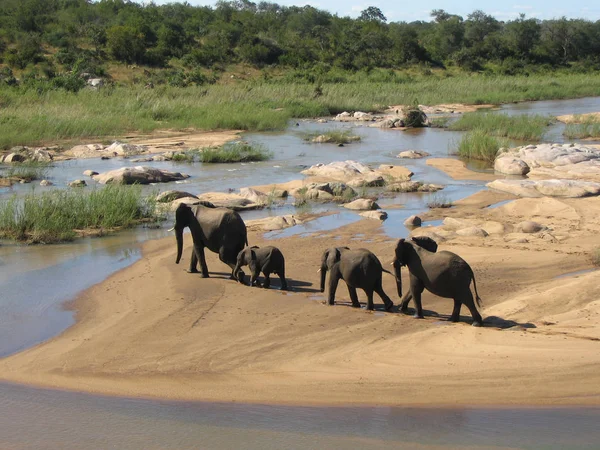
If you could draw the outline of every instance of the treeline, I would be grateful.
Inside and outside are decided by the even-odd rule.
[[[594,70],[600,68],[600,21],[560,18],[542,21],[522,15],[515,20],[503,22],[481,11],[474,11],[465,18],[442,10],[431,11],[432,21],[389,22],[378,7],[367,7],[358,18],[341,17],[310,6],[289,7],[267,2],[254,3],[247,0],[219,1],[214,8],[175,3],[165,5],[141,4],[125,0],[1,0],[0,5],[0,78],[5,84],[17,84],[15,73],[19,74],[22,82],[41,79],[53,80],[56,87],[77,90],[82,84],[80,73],[85,72],[98,76],[107,75],[108,65],[113,62],[171,69],[169,83],[175,85],[202,84],[216,80],[213,70],[221,70],[228,64],[245,63],[261,68],[274,65],[294,69],[309,81],[314,81],[315,74],[327,73],[333,69],[352,71],[380,68],[398,69],[414,65],[443,68],[453,66],[469,71],[484,71],[511,75],[532,71],[574,66],[579,70]]]

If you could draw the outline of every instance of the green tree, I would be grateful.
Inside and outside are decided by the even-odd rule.
[[[145,49],[144,34],[133,28],[128,26],[113,26],[107,30],[107,48],[110,54],[117,60],[129,63],[142,63],[144,59]]]

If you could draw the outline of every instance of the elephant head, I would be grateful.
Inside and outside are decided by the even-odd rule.
[[[334,247],[326,249],[322,256],[321,265],[319,271],[321,275],[320,287],[320,291],[324,293],[325,287],[325,280],[327,271],[330,270],[333,265],[340,260],[341,256],[341,251],[350,249],[347,247]]]
[[[181,203],[178,207],[175,213],[175,224],[173,228],[175,230],[177,245],[177,252],[176,263],[179,264],[182,255],[183,247],[183,232],[186,227],[189,227],[193,237],[197,233],[201,233],[201,229],[193,210],[190,206],[183,203]]]
[[[399,239],[395,251],[395,257],[393,264],[395,272],[398,295],[402,298],[402,285],[400,268],[408,264],[411,252],[414,252],[414,247],[410,244],[414,243],[426,250],[432,252],[436,252],[438,247],[436,241],[426,236],[411,237],[411,242],[404,239]]]

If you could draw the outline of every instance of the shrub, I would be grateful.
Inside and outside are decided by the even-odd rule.
[[[324,143],[347,144],[353,142],[360,141],[361,137],[355,134],[350,130],[333,130],[329,131],[320,131],[309,133],[304,134],[304,140],[319,143]]]
[[[205,148],[200,151],[199,156],[200,161],[204,163],[226,163],[241,162],[262,161],[272,158],[272,153],[260,144],[252,144],[244,142],[235,142],[226,144],[220,148]]]
[[[445,194],[441,194],[435,193],[430,198],[427,204],[428,208],[449,208],[453,206],[452,202]]]
[[[539,115],[526,115],[510,116],[506,114],[502,114],[485,112],[466,113],[459,119],[450,125],[448,129],[457,131],[482,130],[491,135],[513,139],[534,141],[541,138],[547,126],[550,122],[550,118]]]
[[[464,135],[458,145],[457,154],[462,157],[467,158],[478,159],[490,162],[494,161],[500,148],[511,146],[508,140],[491,136],[486,131],[479,129],[477,129]]]

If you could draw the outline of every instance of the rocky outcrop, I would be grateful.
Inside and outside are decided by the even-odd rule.
[[[524,221],[519,223],[515,226],[515,227],[518,232],[525,233],[536,233],[547,229],[548,228],[536,222],[532,221]]]
[[[443,186],[434,184],[429,184],[420,182],[412,181],[406,181],[402,182],[398,182],[394,183],[388,185],[387,189],[392,192],[435,192],[440,190],[444,188]]]
[[[248,230],[256,230],[269,231],[285,229],[295,225],[303,223],[303,221],[293,215],[286,215],[282,216],[276,216],[244,221]]]
[[[361,198],[353,201],[349,203],[344,204],[343,206],[348,209],[355,210],[372,210],[379,209],[379,205],[372,199],[367,199]]]
[[[431,155],[428,152],[416,150],[406,150],[408,151],[403,151],[398,154],[396,158],[411,159],[420,159]]]
[[[72,181],[68,185],[71,187],[83,187],[87,186],[87,184],[85,180],[80,179]]]
[[[42,162],[48,163],[53,161],[54,155],[48,147],[44,147],[32,148],[24,146],[12,147],[8,154],[4,156],[0,155],[0,162],[7,163],[16,163],[29,161]]]
[[[102,184],[121,184],[125,185],[134,184],[142,184],[161,183],[184,180],[190,175],[150,167],[138,166],[134,167],[125,167],[93,176],[93,179]]]
[[[383,221],[386,220],[388,216],[386,212],[381,210],[372,210],[370,211],[366,211],[359,213],[359,215],[368,219],[371,219]]]
[[[245,187],[240,189],[240,196],[247,199],[251,202],[257,204],[266,205],[269,200],[269,196],[264,193],[249,187]]]
[[[595,196],[600,194],[600,183],[575,180],[558,179],[542,180],[496,180],[487,184],[489,188],[523,197],[545,197],[543,196],[574,198],[578,197]]]
[[[595,148],[579,144],[541,144],[519,147],[505,151],[498,156],[495,162],[495,169],[499,171],[506,170],[501,173],[519,174],[524,171],[529,173],[530,178],[582,179],[593,181],[600,181],[600,150]]]
[[[99,174],[97,171],[89,170],[90,169],[83,171],[83,175],[87,176],[92,177]]]
[[[333,180],[343,181],[350,186],[358,187],[363,186],[383,186],[387,179],[395,180],[408,180],[413,173],[409,170],[400,166],[382,165],[376,170],[362,163],[356,161],[349,160],[345,161],[338,161],[327,164],[316,164],[302,171],[303,174]]]
[[[418,216],[416,215],[412,215],[406,219],[403,223],[406,227],[420,227],[422,223],[422,219]]]
[[[168,190],[161,193],[156,197],[156,201],[160,203],[164,203],[171,202],[178,199],[183,198],[191,198],[198,199],[198,197],[193,194],[184,191],[172,190]]]
[[[198,199],[202,201],[209,201],[217,207],[223,207],[238,211],[258,209],[264,207],[264,204],[253,203],[252,201],[237,194],[230,193],[210,192],[199,195]]]

